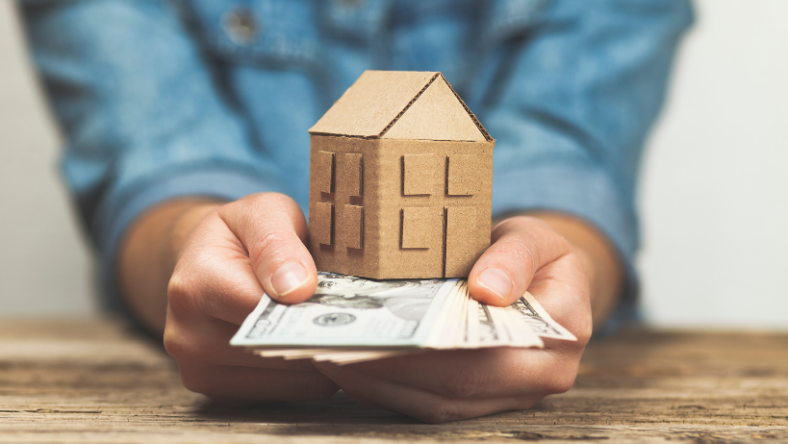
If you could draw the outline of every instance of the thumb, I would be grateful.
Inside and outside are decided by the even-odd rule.
[[[538,270],[572,251],[568,242],[554,231],[546,223],[534,218],[522,216],[508,219],[496,225],[493,230],[492,237],[493,243],[476,262],[468,277],[469,290],[474,299],[486,304],[500,306],[510,305],[523,295],[528,288]]]
[[[304,301],[313,295],[317,284],[317,273],[314,261],[305,245],[307,229],[304,216],[299,206],[288,196],[277,193],[261,193],[248,196],[220,209],[219,214],[246,249],[252,270],[265,291],[272,298],[283,303],[296,303]]]

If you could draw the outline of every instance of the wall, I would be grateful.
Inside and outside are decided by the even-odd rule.
[[[698,22],[683,47],[666,112],[650,140],[641,193],[645,237],[640,263],[643,274],[645,306],[650,323],[662,326],[706,327],[788,328],[788,294],[784,280],[788,242],[788,141],[788,28],[783,25],[788,12],[788,1],[766,0],[745,7],[737,0],[704,0],[696,2]],[[39,97],[11,11],[11,2],[0,1],[0,228],[0,315],[89,314],[94,311],[87,253],[55,170],[59,140]]]
[[[57,173],[56,159],[60,142],[40,97],[19,36],[19,28],[12,11],[13,2],[0,0],[0,316],[81,315],[87,315],[95,311],[88,262],[88,256]]]
[[[788,100],[788,29],[785,25],[788,1],[766,0],[745,5],[737,0],[707,0],[696,2],[698,20],[681,53],[667,110],[650,143],[641,195],[645,236],[641,265],[645,288],[645,304],[651,323],[665,325],[768,328],[777,327],[788,328],[788,294],[785,277],[788,264]]]

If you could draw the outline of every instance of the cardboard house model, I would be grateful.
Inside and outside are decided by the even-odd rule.
[[[379,279],[466,277],[477,259],[490,244],[491,228],[492,158],[494,141],[440,73],[421,72],[366,71],[309,131],[311,136],[309,223],[309,247],[319,270]]]

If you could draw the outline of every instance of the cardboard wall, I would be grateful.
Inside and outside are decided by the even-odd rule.
[[[492,156],[494,142],[463,142],[381,139],[378,160],[378,190],[381,194],[377,223],[379,227],[380,263],[377,278],[389,278],[466,277],[476,259],[490,245],[491,223]],[[420,194],[409,195],[403,191],[411,166],[420,166],[432,168],[425,172],[410,172],[422,180]],[[463,195],[450,195],[448,190],[450,165],[458,158],[457,176],[451,182],[453,187],[461,191]],[[407,162],[414,157],[418,159],[432,158],[431,162]]]
[[[309,225],[309,239],[308,246],[319,270],[369,277],[377,275],[379,266],[378,245],[374,237],[377,230],[375,215],[378,207],[377,196],[377,183],[374,179],[378,140],[335,136],[311,135]],[[325,158],[335,159],[331,185],[326,185],[325,172],[329,165]],[[330,242],[326,242],[329,227],[333,227],[333,237]],[[331,213],[325,209],[326,204],[332,208]],[[326,193],[324,189],[332,189],[333,193]]]
[[[405,278],[465,277],[478,257],[490,243],[491,217],[492,153],[494,142],[462,142],[368,139],[312,135],[312,175],[318,179],[310,185],[310,247],[319,270],[383,279]],[[331,184],[326,183],[325,172],[332,164],[336,165]],[[334,193],[326,193],[320,189],[333,189]]]

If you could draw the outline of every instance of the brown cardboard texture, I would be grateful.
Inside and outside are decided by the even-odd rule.
[[[439,72],[421,72],[366,71],[342,96],[311,129],[309,228],[309,247],[319,270],[380,279],[466,277],[476,260],[490,244],[492,179],[492,155],[495,142]]]

